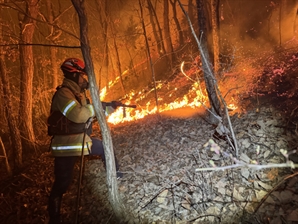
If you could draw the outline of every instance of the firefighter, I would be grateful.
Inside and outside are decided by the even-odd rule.
[[[60,211],[62,196],[67,190],[72,180],[74,166],[77,160],[82,153],[84,133],[87,121],[95,115],[93,106],[85,95],[85,91],[89,86],[87,79],[87,75],[84,69],[85,67],[83,60],[75,58],[70,58],[65,60],[61,66],[61,69],[64,75],[64,79],[62,85],[58,87],[52,99],[51,112],[48,121],[48,134],[53,137],[50,146],[54,161],[54,169],[55,179],[49,196],[48,209],[50,219],[49,223],[60,223]],[[84,148],[84,155],[99,155],[105,164],[105,156],[102,141],[96,138],[90,137],[92,130],[91,124],[86,132]],[[113,101],[109,103],[101,102],[106,114],[113,112],[121,102]],[[121,178],[122,174],[119,170],[119,166],[115,157],[116,164],[117,178]]]

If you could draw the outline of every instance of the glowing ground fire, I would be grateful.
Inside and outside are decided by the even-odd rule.
[[[172,110],[185,107],[197,108],[202,106],[202,104],[208,100],[206,96],[198,89],[198,85],[199,84],[195,83],[189,92],[181,98],[177,99],[173,102],[166,104],[159,104],[159,110],[157,110],[157,106],[150,105],[149,101],[145,106],[141,107],[138,104],[137,109],[125,108],[119,108],[112,114],[108,118],[108,123],[116,124],[141,119],[148,115],[157,113],[158,111],[160,112]],[[142,93],[138,93],[138,99],[142,99],[143,96]],[[161,102],[164,100],[160,97],[157,101]],[[131,104],[131,101],[127,101],[123,104]],[[131,97],[137,95],[132,92]],[[122,111],[125,110],[125,113]],[[135,101],[138,102],[138,100]]]
[[[125,108],[120,107],[113,113],[108,117],[107,122],[113,124],[117,124],[136,120],[141,119],[148,115],[156,114],[158,112],[162,112],[169,111],[181,108],[200,108],[208,102],[207,93],[202,90],[200,83],[190,78],[183,70],[184,63],[183,61],[180,68],[182,73],[187,79],[195,83],[193,83],[189,91],[182,97],[177,98],[173,102],[169,103],[163,103],[164,99],[160,97],[158,99],[158,109],[156,105],[151,105],[154,103],[148,102],[146,105],[142,106],[138,104],[141,100],[145,99],[145,94],[141,92],[137,93],[133,92],[133,91],[126,97],[128,100],[121,102],[128,105],[137,103],[137,107],[136,109],[129,108],[125,107]],[[238,108],[231,102],[228,107],[229,109],[234,110]],[[161,83],[158,83],[156,87],[158,89],[162,89],[163,87]],[[177,91],[179,87],[175,87],[175,91]],[[172,94],[169,94],[169,100],[172,96]],[[152,88],[149,92],[155,91]]]

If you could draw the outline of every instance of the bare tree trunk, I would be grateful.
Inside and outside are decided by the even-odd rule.
[[[9,80],[7,76],[7,71],[5,61],[5,51],[4,47],[0,47],[0,79],[2,84],[3,100],[3,106],[5,111],[6,119],[8,123],[9,130],[9,134],[11,137],[12,147],[14,163],[13,166],[14,171],[16,172],[21,168],[22,164],[22,150],[21,137],[19,129],[17,123],[17,114],[13,110],[12,98],[13,94],[11,92]],[[3,147],[4,155],[6,158],[6,165],[8,173],[11,174],[11,171],[5,151],[4,144]],[[0,26],[0,43],[3,43],[2,32],[2,26]],[[2,141],[1,139],[1,142],[3,145]]]
[[[193,0],[188,0],[187,6],[187,10],[191,24],[193,24],[194,27],[197,27],[197,21],[195,19],[195,8],[196,8],[194,4],[193,5]],[[188,34],[186,35],[190,38],[190,42],[192,43],[195,43],[195,39],[191,33],[192,33],[190,26],[187,30],[188,30]]]
[[[205,23],[206,18],[205,20],[203,5],[203,0],[197,0],[197,9],[199,26],[200,40],[201,41],[197,40],[199,50],[202,63],[202,69],[204,74],[204,78],[205,82],[211,109],[211,113],[209,115],[209,120],[213,125],[217,125],[220,121],[219,117],[221,117],[220,108],[220,101],[217,92],[216,80],[213,74],[213,70],[211,66],[208,49],[207,46],[207,36],[206,38],[207,33]],[[192,23],[191,22],[180,1],[181,0],[178,0],[180,6],[184,13],[187,17],[189,21],[190,25]],[[194,33],[193,27],[191,25],[192,32]]]
[[[220,99],[223,104],[224,109],[230,129],[231,134],[234,142],[230,145],[236,150],[236,157],[238,157],[238,151],[239,153],[237,141],[228,112],[227,106],[225,102],[223,97],[222,97],[217,85],[216,80],[213,74],[212,68],[210,67],[211,63],[210,63],[206,40],[206,36],[204,39],[201,29],[201,40],[200,42],[194,30],[190,20],[180,1],[178,0],[180,6],[183,12],[187,18],[194,36],[198,45],[199,50],[203,67],[204,77],[209,100],[211,105],[210,121],[213,125],[217,125],[217,127],[220,131],[222,136],[229,133],[223,125],[221,113],[217,113],[216,109],[220,110]],[[202,0],[197,0],[197,4],[199,17],[200,23],[200,30],[205,24],[201,24],[204,20],[204,13],[200,12],[203,9]],[[215,109],[216,101],[219,105],[219,107]],[[215,103],[213,102],[215,98]],[[201,15],[203,18],[200,18]]]
[[[219,61],[219,24],[218,15],[219,11],[218,10],[219,4],[219,0],[211,0],[211,12],[212,30],[212,34],[214,59],[213,58],[214,72],[215,76],[217,76],[220,68]]]
[[[149,13],[150,21],[153,29],[153,33],[157,44],[157,48],[159,56],[164,56],[162,55],[166,54],[164,45],[163,40],[164,42],[163,37],[159,22],[154,8],[151,2],[151,0],[147,0]]]
[[[198,19],[200,32],[200,40],[202,51],[200,51],[201,57],[206,59],[202,60],[202,64],[204,75],[204,77],[207,89],[208,97],[210,101],[211,107],[212,112],[217,115],[221,117],[220,108],[220,101],[217,94],[215,84],[215,78],[213,74],[213,72],[211,68],[210,59],[207,44],[207,37],[206,20],[203,7],[203,1],[201,0],[197,0]],[[217,124],[218,120],[211,114],[210,118],[211,122],[212,123]]]
[[[175,24],[177,28],[179,42],[179,46],[183,46],[184,44],[184,40],[182,28],[181,29],[180,23],[178,19],[176,7],[177,0],[170,0],[170,3],[172,7],[173,13],[173,19]]]
[[[152,79],[154,86],[154,90],[156,103],[157,111],[159,111],[158,97],[157,93],[156,82],[155,76],[154,67],[152,60],[151,54],[150,53],[150,49],[147,37],[145,24],[144,20],[143,11],[143,6],[141,2],[141,0],[139,0],[139,4],[141,15],[141,21],[143,32],[144,38],[145,40],[147,53],[150,65],[152,77]]]
[[[193,0],[188,0],[188,5],[187,3],[188,7],[188,13],[191,23],[194,24],[195,22],[195,13],[194,11],[195,7],[193,3]]]
[[[57,51],[54,47],[50,47],[51,68],[52,70],[52,80],[48,80],[51,81],[52,81],[52,85],[54,92],[55,90],[55,89],[58,85],[58,70],[57,55]],[[49,18],[48,19],[49,23],[52,24],[54,23],[54,19],[52,6],[52,2],[51,0],[47,0],[46,2],[48,14]],[[57,37],[55,34],[55,30],[54,26],[50,25],[49,30],[50,28],[50,35],[46,38],[48,39],[55,44]]]
[[[282,19],[283,15],[281,14],[283,14],[284,0],[281,0],[279,8],[279,45],[281,48],[282,42]]]
[[[109,0],[101,1],[99,0],[97,4],[96,5],[100,16],[99,19],[101,25],[102,31],[102,36],[103,42],[102,40],[103,50],[102,54],[103,54],[102,66],[100,70],[100,72],[101,76],[99,77],[98,84],[100,88],[100,89],[105,86],[108,88],[109,86],[109,54],[108,39],[109,41],[108,34],[108,21],[107,17],[108,11],[108,4]]]
[[[15,142],[16,140],[16,144],[12,145],[13,152],[16,156],[14,158],[14,169],[17,170],[21,167],[22,163],[22,156],[21,151],[22,153],[21,142],[20,134],[18,131],[17,123],[15,119],[12,107],[10,87],[6,72],[7,70],[5,64],[5,51],[2,46],[1,48],[0,46],[0,78],[2,85],[3,100],[3,105],[5,109],[6,119],[8,123],[10,134],[14,140],[10,142]],[[8,175],[11,176],[12,174],[11,168],[8,159],[5,147],[2,141],[2,139],[0,136],[0,144],[3,151],[3,157],[5,158],[5,162]],[[3,43],[2,25],[1,27],[0,25],[0,43]],[[2,2],[4,1],[0,0],[0,3],[4,3]],[[0,14],[1,12],[2,11],[0,7]]]
[[[163,17],[164,23],[164,35],[166,46],[166,51],[168,55],[170,66],[172,69],[173,57],[173,47],[170,30],[169,17],[169,4],[168,0],[164,0],[164,13]]]
[[[20,54],[21,76],[21,85],[20,100],[19,121],[20,129],[22,137],[22,141],[24,148],[28,150],[28,152],[35,148],[35,138],[32,121],[32,109],[33,101],[32,97],[33,83],[34,68],[33,55],[33,51],[32,46],[28,45],[20,45]],[[38,13],[38,0],[26,0],[26,7],[27,13],[24,17],[22,21],[20,21],[20,38],[23,44],[31,44],[32,42],[36,21],[32,18],[36,18]]]
[[[126,95],[126,91],[125,89],[123,80],[122,75],[121,62],[118,49],[116,39],[116,35],[114,31],[114,27],[112,22],[111,24],[110,22],[111,32],[113,36],[114,49],[116,53],[116,62],[119,74],[120,82],[122,88],[123,94],[124,95]]]
[[[86,63],[86,71],[88,75],[90,83],[91,89],[90,89],[93,102],[97,118],[98,118],[103,140],[106,159],[107,175],[107,183],[109,191],[109,200],[117,218],[122,221],[125,215],[124,210],[124,206],[121,200],[118,190],[118,186],[116,176],[115,160],[114,157],[113,145],[110,131],[106,121],[102,106],[100,102],[100,92],[96,83],[93,62],[91,56],[90,47],[88,37],[88,27],[87,16],[85,10],[84,4],[84,0],[71,0],[79,16],[80,28],[81,48],[85,63]]]
[[[297,16],[298,12],[298,2],[296,2],[295,6],[294,6],[291,15],[292,13],[293,19],[293,31],[294,37],[296,37],[297,40],[298,28],[297,24],[297,20],[298,14]]]

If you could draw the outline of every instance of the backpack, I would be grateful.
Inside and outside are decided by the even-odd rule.
[[[85,123],[76,123],[70,120],[59,111],[50,111],[50,115],[47,120],[47,125],[48,129],[47,131],[49,136],[60,135],[64,135],[77,134],[84,133],[85,129]],[[64,88],[64,87],[69,89],[73,92],[69,87],[60,85],[56,88],[56,92],[52,98],[52,103],[55,96],[59,89]],[[89,136],[92,132],[92,125],[90,125],[87,131],[87,133]],[[81,103],[80,99],[74,94],[79,103]]]

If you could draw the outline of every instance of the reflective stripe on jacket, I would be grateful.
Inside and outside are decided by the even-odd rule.
[[[54,156],[74,156],[81,155],[82,145],[81,143],[79,144],[68,144],[64,145],[60,144],[51,144],[52,152]],[[92,144],[91,142],[84,144],[84,155],[88,155]]]
[[[65,78],[62,85],[68,88],[60,88],[56,93],[53,99],[51,107],[51,111],[59,111],[66,117],[73,122],[78,123],[86,123],[89,118],[94,116],[94,109],[92,105],[86,103],[86,99],[84,95],[80,93],[80,87],[76,83],[71,80]],[[78,133],[80,134],[59,135],[55,135],[52,140],[51,144],[52,156],[80,156],[81,154],[84,133]],[[85,138],[84,151],[84,155],[90,154],[89,153],[87,146],[87,143],[90,149],[91,148],[92,142],[90,137],[86,134]]]

